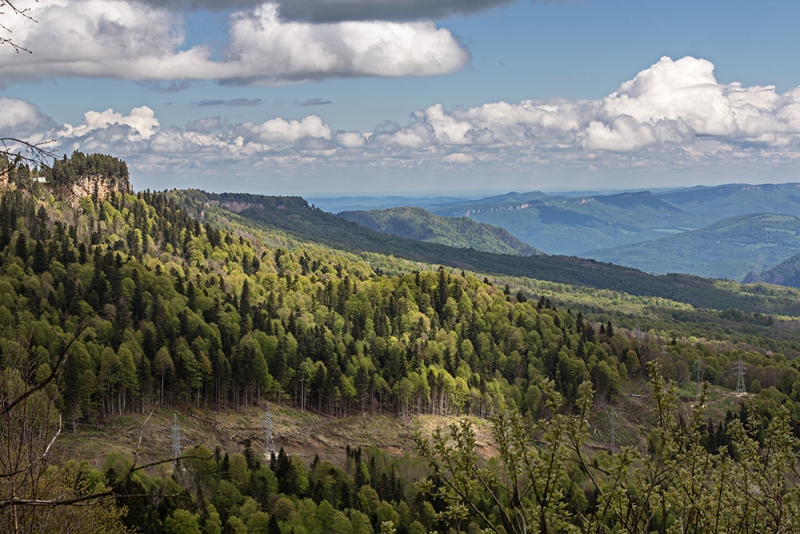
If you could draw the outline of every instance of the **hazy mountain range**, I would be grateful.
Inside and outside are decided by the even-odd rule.
[[[399,207],[383,210],[339,212],[338,216],[380,232],[415,240],[436,243],[462,248],[473,248],[481,251],[502,254],[512,254],[525,256],[542,254],[542,252],[515,238],[504,228],[484,223],[477,222],[467,217],[459,217],[453,218],[437,216],[419,207]]]
[[[735,184],[654,192],[642,191],[602,195],[556,196],[541,192],[511,193],[472,200],[402,198],[432,214],[452,218],[467,218],[506,229],[514,238],[548,254],[590,257],[655,273],[680,272],[722,278],[742,279],[753,271],[755,276],[800,252],[796,217],[800,217],[800,183],[755,185]],[[448,231],[439,223],[438,229],[430,224],[433,219],[419,211],[389,210],[378,215],[374,210],[370,215],[352,211],[342,216],[383,232],[404,237],[425,236],[420,240],[477,248],[478,241],[472,244],[452,240],[452,225]],[[787,214],[791,218],[745,217],[741,215]],[[361,199],[365,205],[381,205],[378,199]],[[382,204],[389,207],[396,198],[387,197]]]

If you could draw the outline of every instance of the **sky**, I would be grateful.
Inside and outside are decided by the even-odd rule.
[[[482,192],[646,189],[740,182],[756,183],[800,181],[800,31],[800,13],[794,1],[568,0],[273,0],[16,0],[29,19],[0,9],[0,23],[13,32],[0,34],[32,53],[0,45],[0,136],[47,142],[60,154],[82,151],[108,153],[127,160],[135,189],[194,188],[209,190],[302,195],[427,194],[472,195]]]

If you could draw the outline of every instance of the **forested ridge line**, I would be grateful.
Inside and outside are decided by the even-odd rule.
[[[181,192],[187,202],[212,202],[231,209],[244,216],[287,232],[299,239],[316,242],[349,252],[374,252],[393,255],[417,261],[500,275],[520,276],[566,284],[614,290],[641,296],[656,296],[715,310],[735,309],[800,317],[799,293],[789,289],[776,294],[774,290],[723,282],[684,274],[652,275],[630,268],[575,257],[539,255],[526,257],[502,255],[411,240],[380,233],[312,207],[300,197],[273,197],[258,195],[234,193],[215,194],[196,191]]]
[[[461,248],[470,248],[492,253],[524,256],[542,254],[542,252],[515,238],[505,228],[477,222],[467,217],[449,218],[435,215],[419,207],[396,207],[391,209],[360,211],[344,211],[336,213],[337,217],[348,220],[382,233]]]

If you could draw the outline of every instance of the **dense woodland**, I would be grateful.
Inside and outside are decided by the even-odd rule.
[[[5,191],[0,199],[0,357],[6,383],[35,385],[59,366],[66,343],[77,333],[57,380],[44,391],[70,431],[81,423],[160,407],[224,411],[262,405],[268,401],[331,417],[390,413],[403,418],[419,413],[501,419],[509,413],[520,415],[519,429],[558,414],[570,414],[590,384],[594,399],[607,402],[655,376],[647,370],[655,363],[667,379],[682,384],[692,381],[694,366],[701,360],[708,383],[735,388],[734,362],[742,358],[748,366],[747,385],[753,393],[754,432],[763,442],[764,430],[782,409],[791,433],[797,434],[800,417],[800,384],[795,341],[732,334],[722,343],[679,339],[660,329],[636,332],[562,306],[557,300],[519,290],[458,269],[431,266],[388,276],[362,259],[321,246],[297,244],[259,224],[222,226],[220,218],[199,220],[184,209],[191,196],[148,192],[83,198],[78,207],[69,206],[42,187],[19,187]],[[112,487],[122,495],[154,494],[161,497],[119,497],[129,514],[114,520],[147,532],[200,532],[221,532],[342,532],[360,533],[397,530],[400,534],[489,528],[491,521],[443,492],[420,492],[425,478],[441,490],[448,475],[412,458],[392,459],[377,451],[349,450],[344,469],[320,460],[309,466],[282,453],[267,462],[246,442],[241,451],[209,451],[201,446],[168,478],[126,474],[132,459],[110,457],[101,473],[82,463],[68,467],[93,488]],[[709,455],[731,444],[728,424],[749,419],[745,409],[718,420],[702,420],[696,438]],[[80,155],[60,164],[59,177],[114,169],[128,176],[125,164],[109,157]],[[597,492],[583,485],[586,473],[566,471],[571,481],[554,500],[588,509],[598,504]]]
[[[315,208],[299,197],[280,197],[233,193],[215,194],[189,190],[177,194],[183,199],[182,206],[198,214],[197,203],[228,206],[253,223],[261,223],[273,231],[279,229],[297,239],[360,255],[387,256],[491,274],[501,277],[523,277],[582,287],[624,292],[628,295],[658,297],[690,304],[695,307],[722,310],[732,308],[761,313],[794,316],[800,315],[800,293],[796,290],[778,290],[773,286],[737,286],[735,290],[730,289],[730,282],[683,274],[653,275],[634,269],[575,257],[540,255],[523,257],[491,253],[407,239],[380,233]]]

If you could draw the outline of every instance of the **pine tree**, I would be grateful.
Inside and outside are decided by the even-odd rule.
[[[33,273],[40,274],[46,271],[49,265],[46,252],[43,244],[41,241],[37,241],[34,250],[34,252],[32,264]]]

